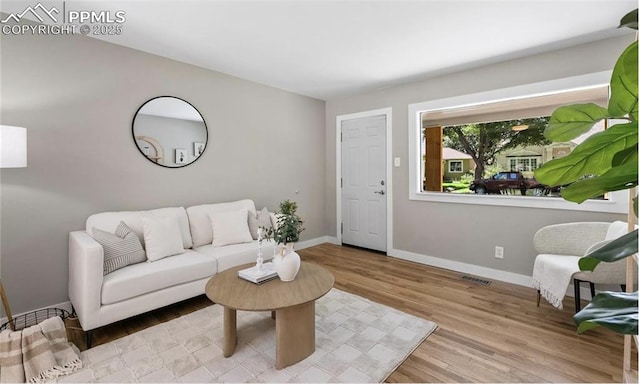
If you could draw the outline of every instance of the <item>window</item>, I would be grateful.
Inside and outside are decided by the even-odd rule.
[[[596,130],[605,129],[604,122],[583,136],[566,143],[552,143],[542,136],[550,115],[560,105],[591,102],[606,106],[608,95],[608,83],[610,72],[588,75],[415,104],[409,105],[410,153],[410,200],[440,201],[475,204],[519,206],[625,213],[627,202],[625,197],[615,193],[609,194],[606,199],[592,199],[579,206],[559,198],[562,187],[545,186],[535,180],[534,171],[549,160],[565,156]]]
[[[514,157],[509,159],[509,170],[512,171],[531,172],[539,167],[538,162],[538,157]]]
[[[449,160],[449,172],[454,173],[462,173],[463,171],[463,162],[460,160]]]

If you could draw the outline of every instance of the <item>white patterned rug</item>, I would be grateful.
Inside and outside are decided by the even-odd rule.
[[[83,352],[84,368],[70,376],[60,378],[57,382],[236,382],[382,382],[406,359],[409,354],[437,328],[436,324],[340,290],[333,289],[316,303],[316,351],[307,359],[281,370],[275,370],[275,328],[269,312],[237,311],[238,344],[234,355],[227,359],[222,356],[223,334],[221,305],[214,305]]]

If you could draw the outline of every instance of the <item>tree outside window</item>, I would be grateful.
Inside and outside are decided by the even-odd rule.
[[[479,179],[485,177],[485,169],[496,164],[496,155],[506,150],[518,147],[544,145],[551,144],[543,135],[544,129],[548,126],[549,117],[536,117],[524,119],[469,124],[443,127],[443,145],[465,153],[472,157],[476,165],[474,178]],[[514,130],[514,127],[527,127],[520,130]]]

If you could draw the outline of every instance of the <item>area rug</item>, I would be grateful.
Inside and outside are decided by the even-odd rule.
[[[237,311],[238,344],[234,355],[229,358],[222,357],[223,333],[222,306],[214,305],[83,352],[84,368],[72,375],[61,378],[57,382],[201,382],[382,382],[437,328],[437,324],[334,288],[316,303],[316,351],[307,359],[281,370],[275,370],[275,328],[269,312]]]

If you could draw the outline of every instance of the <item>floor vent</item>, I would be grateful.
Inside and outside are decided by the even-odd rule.
[[[489,286],[491,283],[491,281],[479,278],[466,275],[462,275],[462,280],[470,281],[471,282],[486,286]]]

